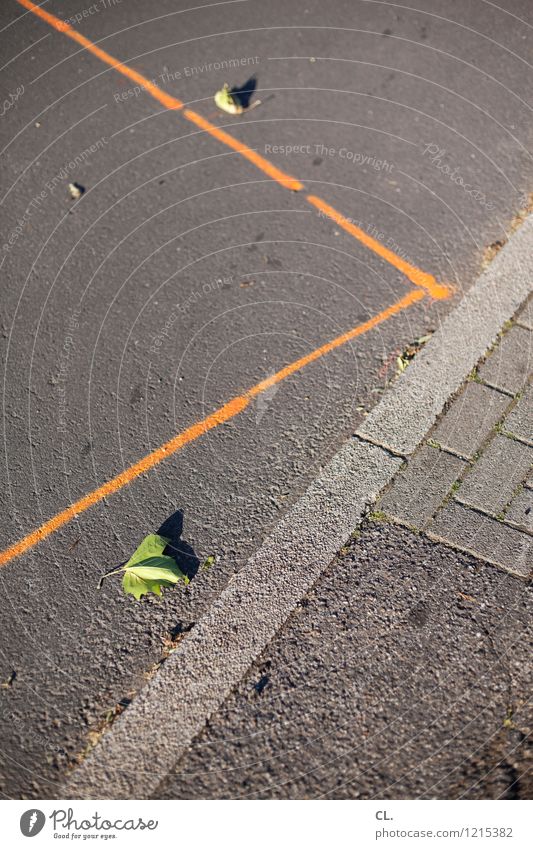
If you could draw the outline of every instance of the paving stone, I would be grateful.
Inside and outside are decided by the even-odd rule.
[[[397,475],[391,489],[381,501],[380,508],[390,515],[417,528],[422,528],[435,512],[466,465],[464,461],[429,446],[424,446],[411,459],[406,470]]]
[[[524,481],[533,461],[533,448],[507,437],[498,435],[492,441],[466,477],[457,493],[456,498],[463,503],[497,515],[502,511],[509,502],[518,485]]]
[[[478,513],[452,501],[447,504],[430,524],[426,532],[432,538],[449,543],[460,549],[471,553],[495,564],[502,566],[514,574],[528,578],[533,568],[533,537],[517,529],[491,518]]]
[[[524,395],[520,398],[516,405],[504,421],[503,429],[511,433],[521,439],[533,444],[533,385],[530,385],[525,391]]]
[[[525,488],[516,495],[505,515],[505,521],[509,521],[533,533],[533,492],[529,489]]]
[[[460,396],[454,401],[434,432],[431,437],[442,446],[467,458],[472,458],[499,419],[501,419],[510,402],[509,397],[493,389],[470,380],[466,385]]]
[[[533,330],[533,300],[529,300],[518,315],[517,318],[517,322],[531,330]]]
[[[503,336],[497,348],[480,367],[478,371],[480,377],[489,384],[514,394],[523,388],[533,367],[533,333],[529,330],[515,325]]]

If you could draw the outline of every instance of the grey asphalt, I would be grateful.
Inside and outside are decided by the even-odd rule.
[[[3,382],[2,541],[10,544],[71,502],[251,384],[390,304],[408,290],[404,278],[243,162],[159,107],[144,94],[126,98],[127,81],[42,24],[8,1],[0,12],[6,38],[5,96],[24,84],[24,92],[2,118],[8,146],[2,157],[10,193],[4,203],[2,244],[33,199],[46,192],[5,259],[0,319]],[[527,62],[531,15],[527,2],[509,4],[509,14],[485,4],[482,13],[447,2],[425,4],[422,13],[371,3],[224,4],[181,14],[174,3],[124,2],[88,15],[79,28],[111,52],[163,86],[264,153],[266,145],[310,146],[311,153],[265,154],[427,272],[466,291],[479,270],[486,245],[505,240],[506,228],[532,186],[530,106],[526,103],[532,75]],[[451,304],[422,304],[307,369],[228,425],[218,429],[3,569],[2,681],[5,710],[4,795],[52,795],[69,759],[84,747],[88,729],[121,699],[131,696],[161,653],[161,637],[196,621],[329,457],[375,402],[404,346],[436,326]],[[145,534],[158,528],[179,509],[184,511],[183,537],[194,551],[189,567],[210,553],[218,556],[215,569],[198,573],[187,590],[169,593],[163,602],[129,603],[111,581],[97,594],[99,574],[126,558]],[[211,98],[229,71],[185,71],[236,57],[255,59],[233,74],[240,83],[256,72],[262,106],[236,122],[217,117]],[[52,190],[46,186],[75,157],[100,140],[99,148]],[[65,187],[72,178],[87,189],[79,204],[73,207]],[[477,191],[476,198],[442,172],[445,163]],[[47,8],[65,18],[75,13],[71,4],[50,3]],[[356,165],[341,150],[370,163]]]
[[[61,796],[67,798],[148,798],[210,718],[220,709],[255,659],[271,641],[361,520],[362,516],[402,465],[402,460],[358,439],[349,439],[237,575],[133,701],[63,786]]]
[[[153,798],[176,799],[405,799],[532,799],[531,769],[533,712],[531,702],[531,585],[469,556],[460,554],[411,531],[382,521],[369,521],[330,566],[236,689],[153,794]]]

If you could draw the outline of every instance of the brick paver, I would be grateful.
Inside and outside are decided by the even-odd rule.
[[[533,385],[529,385],[525,390],[523,395],[518,401],[516,405],[505,419],[503,425],[503,430],[524,441],[533,444]]]
[[[527,488],[522,488],[513,499],[505,514],[505,521],[518,525],[520,527],[533,533],[533,492]]]
[[[467,551],[497,565],[504,566],[507,570],[523,577],[528,577],[531,571],[533,559],[533,537],[510,526],[462,506],[456,502],[451,502],[437,514],[428,529],[428,536],[453,545],[462,550]]]
[[[391,491],[383,497],[382,509],[396,518],[419,529],[430,519],[440,505],[454,483],[466,466],[463,460],[429,446],[424,446],[417,454],[404,472],[399,474]]]
[[[463,503],[495,515],[500,514],[512,498],[517,488],[525,479],[527,472],[533,461],[533,448],[502,435],[496,435],[490,443],[478,462],[474,464],[457,494],[457,498]]]
[[[533,330],[533,300],[530,300],[523,308],[519,313],[517,317],[517,322],[530,330]]]
[[[460,395],[452,404],[433,434],[433,440],[444,448],[469,459],[473,457],[482,441],[490,434],[496,424],[503,416],[510,403],[509,397],[496,390],[473,381],[469,381]]]
[[[522,577],[530,576],[533,571],[533,386],[530,382],[533,368],[533,333],[531,329],[532,306],[523,307],[515,323],[503,333],[498,343],[477,369],[476,377],[467,381],[427,439],[426,445],[420,447],[377,506],[396,521],[424,531],[428,536],[482,558]]]
[[[496,349],[478,369],[479,376],[483,381],[492,386],[514,395],[524,387],[533,366],[533,331],[515,325],[504,335]]]

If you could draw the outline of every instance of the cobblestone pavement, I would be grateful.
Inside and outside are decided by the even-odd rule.
[[[512,323],[503,330],[498,342],[470,376],[459,393],[448,405],[442,417],[378,505],[378,509],[400,523],[459,549],[472,553],[517,575],[528,577],[533,567],[533,383],[533,300],[529,300]]]

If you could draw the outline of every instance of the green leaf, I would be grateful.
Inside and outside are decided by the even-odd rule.
[[[164,550],[171,540],[156,534],[149,534],[144,539],[127,562],[124,568],[128,568],[143,560],[147,559],[154,556],[159,556],[163,555]]]
[[[152,592],[160,597],[162,588],[170,587],[182,580],[185,584],[189,582],[172,557],[163,554],[165,547],[170,543],[169,539],[152,533],[145,538],[123,568],[124,573],[122,585],[125,592],[132,595],[138,600],[145,594]]]
[[[244,110],[242,105],[236,97],[231,92],[227,83],[225,83],[222,89],[215,93],[214,98],[216,105],[222,110],[232,114],[241,114]]]

